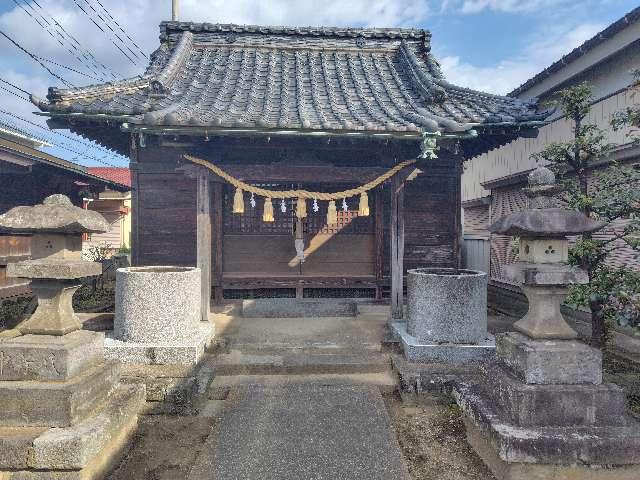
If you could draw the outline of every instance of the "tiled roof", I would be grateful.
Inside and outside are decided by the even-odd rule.
[[[116,182],[126,186],[131,187],[131,172],[129,168],[119,167],[87,167],[88,172],[96,176]]]
[[[216,128],[242,128],[313,131],[418,132],[430,131],[460,132],[484,125],[499,125],[503,128],[543,120],[545,115],[536,112],[535,103],[480,92],[455,86],[444,80],[438,64],[430,52],[430,34],[425,30],[403,29],[308,28],[270,27],[164,22],[161,26],[161,46],[152,56],[150,65],[143,77],[76,89],[50,89],[47,102],[33,99],[41,109],[53,113],[103,114],[121,117],[120,121],[153,126],[208,126]]]

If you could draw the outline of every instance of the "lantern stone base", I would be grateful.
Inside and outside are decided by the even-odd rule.
[[[100,478],[117,458],[137,423],[138,413],[144,404],[145,394],[144,386],[120,384],[120,369],[118,364],[104,361],[102,346],[104,334],[95,332],[78,331],[62,336],[27,335],[1,340],[0,345],[0,471],[0,480],[43,480],[47,479],[76,480]]]
[[[396,322],[391,324],[393,329],[400,339],[405,358],[411,362],[432,362],[454,364],[462,364],[487,361],[492,358],[495,352],[495,341],[492,335],[488,334],[482,341],[473,344],[453,343],[422,343],[408,333],[405,322]]]
[[[118,340],[109,334],[105,340],[105,358],[120,361],[127,364],[158,365],[196,365],[204,354],[206,348],[214,338],[215,329],[214,325],[206,322],[201,322],[196,326],[197,332],[190,339],[180,342],[163,344],[155,342],[141,343]]]
[[[623,390],[615,384],[602,383],[600,352],[574,340],[534,340],[517,332],[496,335],[496,362],[488,366],[485,374],[469,381],[454,383],[453,394],[464,414],[469,441],[499,480],[524,479],[631,479],[640,473],[640,421],[626,413],[626,398]],[[610,469],[611,464],[620,468]]]
[[[486,389],[479,384],[459,384],[454,385],[453,394],[464,413],[468,440],[470,444],[491,470],[498,480],[526,480],[534,479],[557,480],[589,479],[598,480],[629,480],[640,478],[640,425],[636,420],[624,416],[624,411],[611,412],[626,420],[623,425],[581,426],[520,426],[508,418]],[[552,403],[538,405],[540,409],[554,410],[557,406]],[[573,407],[587,409],[587,405],[576,405]]]
[[[469,444],[491,471],[497,480],[635,480],[640,478],[640,465],[621,465],[613,466],[609,464],[601,465],[585,465],[579,462],[571,464],[547,464],[524,462],[516,462],[506,461],[494,444],[483,435],[481,431],[472,421],[465,419],[466,437]],[[616,444],[612,443],[609,448],[616,448]],[[621,443],[624,439],[619,438]]]

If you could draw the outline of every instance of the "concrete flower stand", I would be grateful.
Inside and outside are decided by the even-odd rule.
[[[455,269],[414,269],[407,272],[407,322],[394,322],[393,327],[401,339],[405,358],[412,362],[441,362],[451,364],[462,364],[484,360],[493,354],[495,347],[494,338],[487,333],[487,274],[478,271]]]
[[[106,356],[127,363],[156,365],[196,364],[202,356],[206,346],[213,336],[214,328],[212,324],[200,321],[200,286],[201,278],[200,269],[190,267],[151,266],[147,267],[131,267],[118,269],[116,273],[116,301],[113,333],[105,340]]]

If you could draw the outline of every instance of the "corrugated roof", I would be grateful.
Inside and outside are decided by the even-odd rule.
[[[41,109],[53,113],[106,114],[134,124],[157,126],[187,126],[273,130],[391,132],[463,132],[479,126],[499,124],[504,127],[543,120],[546,114],[537,113],[535,104],[517,99],[489,94],[455,86],[446,81],[430,51],[429,31],[412,29],[296,28],[162,22],[161,27],[161,47],[152,55],[151,64],[143,77],[76,89],[50,89],[47,102],[33,100]]]
[[[131,186],[131,172],[129,168],[119,167],[88,167],[87,171],[92,174],[99,177],[110,180],[129,187]]]

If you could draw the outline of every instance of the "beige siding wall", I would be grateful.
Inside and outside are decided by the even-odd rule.
[[[534,139],[523,138],[465,162],[465,169],[462,179],[462,200],[466,201],[488,196],[491,192],[484,189],[480,183],[508,176],[534,168],[535,164],[530,155],[540,152],[548,143],[564,141],[571,138],[571,123],[563,117],[540,129],[538,137]],[[612,132],[609,124],[614,113],[632,105],[640,104],[640,95],[633,96],[631,92],[624,91],[596,103],[593,107],[588,119],[589,123],[595,124],[604,130],[608,130],[608,142],[622,145],[628,143],[627,131]]]

